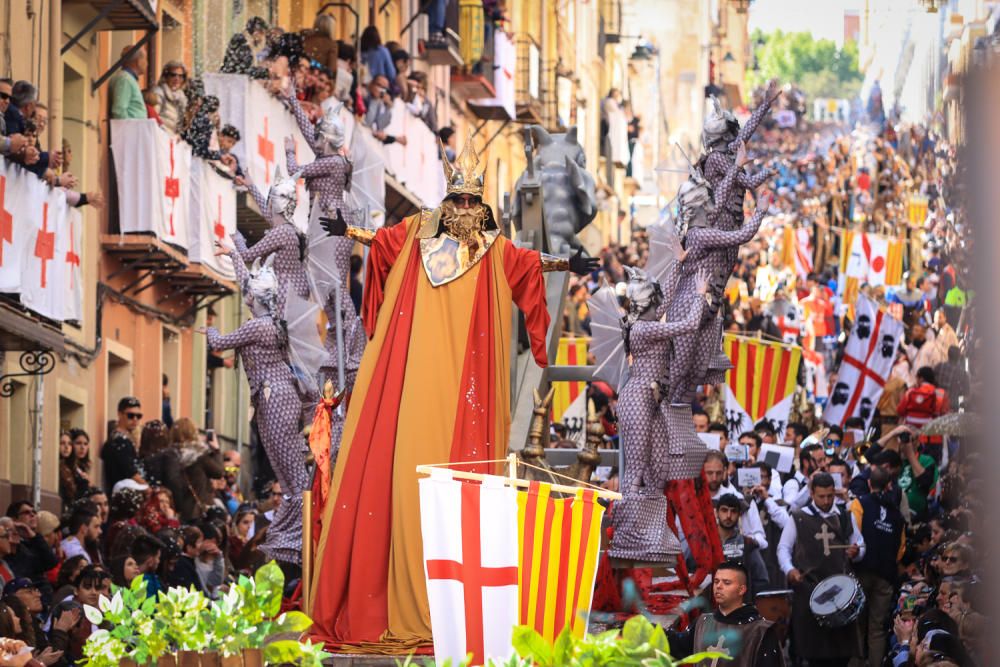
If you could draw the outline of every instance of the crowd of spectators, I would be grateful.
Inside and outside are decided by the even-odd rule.
[[[238,574],[252,574],[265,560],[256,547],[262,542],[273,512],[282,498],[280,488],[272,483],[252,501],[245,500],[240,489],[240,454],[221,450],[211,433],[201,432],[189,418],[178,418],[169,429],[160,419],[144,420],[140,401],[126,396],[118,404],[118,419],[100,451],[104,474],[101,481],[93,477],[91,441],[84,429],[72,429],[60,435],[59,487],[63,510],[61,516],[36,509],[28,500],[11,503],[0,523],[0,637],[22,641],[34,649],[34,659],[45,665],[71,665],[81,658],[84,643],[94,628],[82,613],[83,605],[96,605],[99,595],[108,595],[112,585],[127,586],[140,576],[150,595],[172,586],[193,587],[214,599]],[[289,594],[299,582],[289,581]]]
[[[723,309],[727,333],[795,343],[817,363],[800,374],[789,422],[776,432],[774,424],[762,420],[731,443],[746,446],[746,460],[729,460],[723,452],[731,442],[722,386],[703,386],[693,407],[695,430],[718,436],[722,451],[709,453],[703,476],[714,498],[718,528],[726,557],[742,560],[751,596],[817,585],[804,579],[802,543],[792,519],[804,513],[843,521],[847,566],[867,597],[863,612],[851,623],[856,639],[819,660],[794,634],[803,621],[788,610],[778,619],[794,638],[784,647],[792,664],[871,665],[992,665],[983,612],[983,498],[984,473],[967,437],[923,433],[922,429],[941,416],[974,409],[980,378],[975,361],[982,344],[975,334],[969,267],[974,242],[965,219],[960,155],[937,134],[921,125],[859,123],[856,129],[806,121],[801,96],[784,96],[785,115],[767,118],[750,148],[758,169],[770,169],[771,208],[758,236],[742,248]],[[902,243],[905,274],[901,285],[877,286],[861,282],[857,289],[905,324],[894,367],[870,422],[854,417],[841,426],[822,419],[829,386],[833,387],[852,322],[852,299],[840,270],[847,231],[881,234]],[[606,280],[622,287],[625,266],[643,266],[650,246],[643,230],[635,227],[627,244],[611,244],[602,251],[603,269],[571,284],[562,326],[567,335],[589,335],[588,297]],[[806,231],[813,266],[803,273],[789,261],[787,226]],[[759,458],[762,443],[791,445],[796,449],[792,470],[780,473]],[[608,446],[614,446],[617,396],[605,383],[592,382],[587,393],[607,405]],[[751,489],[738,486],[738,470],[746,466],[760,469],[761,484]],[[617,470],[600,470],[599,482],[617,489]],[[912,201],[925,201],[926,216],[913,220]]]
[[[60,147],[45,150],[40,141],[48,125],[49,115],[48,107],[39,98],[38,88],[29,81],[0,78],[0,156],[42,179],[52,187],[61,189],[65,192],[69,205],[79,208],[88,204],[100,208],[105,200],[100,190],[77,192],[78,180],[69,170],[72,160],[72,149],[65,139]]]

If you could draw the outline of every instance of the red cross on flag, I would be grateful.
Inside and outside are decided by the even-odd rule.
[[[813,253],[809,230],[805,228],[786,225],[783,231],[783,262],[786,267],[793,268],[796,275],[804,280],[813,270],[812,257]]]
[[[225,243],[230,243],[229,239],[236,229],[236,195],[230,181],[222,176],[206,162],[198,158],[191,158],[191,213],[189,259],[210,268],[224,278],[231,279],[235,278],[231,260],[225,256],[215,257],[215,242],[221,240]]]
[[[880,309],[876,302],[860,293],[855,306],[855,324],[848,339],[835,384],[829,388],[830,395],[822,416],[825,422],[842,426],[847,418],[859,416],[865,420],[867,428],[891,371],[904,330],[903,324],[886,311]]]
[[[27,250],[26,245],[29,239],[29,228],[24,222],[25,211],[21,207],[33,197],[44,198],[45,192],[41,182],[31,174],[13,163],[0,158],[0,292],[19,293],[22,280],[24,258]]]
[[[455,481],[447,469],[435,469],[431,476],[419,480],[421,523],[427,588],[436,661],[440,664],[449,659],[456,665],[471,652],[473,665],[483,665],[488,658],[504,661],[513,654],[512,639],[513,628],[518,624],[519,603],[518,590],[518,509],[517,492],[504,484],[501,478],[487,477],[482,484]]]
[[[25,306],[48,318],[61,321],[64,317],[64,301],[68,294],[68,279],[65,258],[70,247],[71,229],[65,195],[61,189],[49,190],[29,206],[23,207],[26,232],[29,236],[28,251],[25,255],[20,298]]]

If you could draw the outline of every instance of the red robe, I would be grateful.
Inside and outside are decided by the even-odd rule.
[[[478,263],[454,281],[434,288],[424,271],[417,234],[422,218],[418,215],[378,232],[370,248],[362,316],[369,338],[352,396],[326,508],[313,580],[312,636],[332,647],[350,647],[350,651],[408,652],[432,640],[422,557],[416,465],[501,459],[507,454],[510,413],[510,365],[512,301],[524,314],[536,363],[546,365],[545,339],[549,324],[539,253],[520,249],[501,235]],[[500,466],[480,464],[463,469],[495,473]]]

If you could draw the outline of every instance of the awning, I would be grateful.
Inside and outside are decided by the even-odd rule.
[[[121,67],[126,58],[150,41],[159,29],[156,14],[148,0],[63,0],[64,7],[86,7],[95,12],[88,22],[61,47],[61,54],[65,53],[92,31],[145,31],[146,33],[127,54],[122,55],[104,74],[92,83],[92,92],[96,90]]]
[[[169,274],[188,267],[188,262],[184,254],[168,245],[151,234],[103,234],[100,238],[101,247],[105,254],[115,258],[120,266],[107,277],[106,281],[110,282],[113,278],[126,272],[134,272],[138,275],[120,291],[127,294],[132,289],[134,295],[144,291],[155,284],[167,278]],[[151,282],[141,285],[148,277],[152,277]]]
[[[422,203],[409,189],[404,186],[391,174],[386,173],[385,178],[385,225],[392,225],[406,217],[418,213],[422,208]]]
[[[9,299],[0,297],[0,351],[18,351],[43,349],[62,354],[65,350],[64,336],[60,328],[40,318]]]

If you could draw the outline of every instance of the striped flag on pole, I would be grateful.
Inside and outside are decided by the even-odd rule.
[[[800,347],[759,340],[753,340],[726,335],[723,342],[723,347],[733,366],[726,374],[725,394],[726,406],[726,418],[731,440],[735,441],[742,432],[753,429],[754,424],[763,419],[769,420],[780,434],[788,421],[802,353]]]
[[[551,498],[550,485],[534,482],[526,492],[518,492],[518,522],[521,541],[519,579],[520,593],[520,623],[532,627],[551,643],[567,625],[575,637],[582,637],[586,631],[596,576],[601,525],[604,509],[597,501],[595,491],[579,489],[574,498]]]
[[[555,365],[585,366],[588,362],[588,352],[590,339],[585,337],[578,338],[563,337],[559,340]],[[586,392],[586,382],[556,382],[552,384],[555,390],[552,401],[552,422],[562,422],[564,412],[571,406],[578,396]]]

